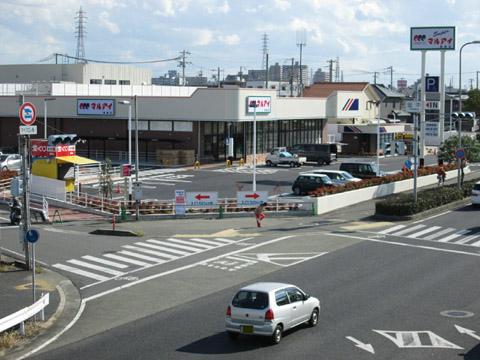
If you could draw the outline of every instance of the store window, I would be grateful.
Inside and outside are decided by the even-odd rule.
[[[151,121],[150,124],[150,130],[155,131],[172,131],[173,128],[172,123],[171,121]]]
[[[100,79],[90,79],[90,84],[102,84],[102,80]]]
[[[130,85],[130,80],[119,80],[119,85]]]
[[[117,83],[117,81],[115,80],[106,79],[104,82],[105,85],[116,85]]]
[[[175,121],[174,124],[174,131],[181,132],[192,132],[193,130],[193,122]]]

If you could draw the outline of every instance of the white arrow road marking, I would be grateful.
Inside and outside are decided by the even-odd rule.
[[[472,330],[461,327],[462,326],[455,325],[455,327],[459,333],[464,334],[466,334],[478,340],[480,340],[480,336],[476,334],[476,332]]]
[[[257,260],[279,266],[286,267],[295,265],[312,259],[323,255],[328,253],[326,252],[322,252],[320,253],[244,253],[240,254],[241,257],[253,260]]]
[[[400,348],[439,348],[460,349],[464,349],[459,346],[454,344],[430,331],[394,331],[372,330],[392,341],[396,345]],[[428,336],[430,343],[422,343],[420,336],[422,334]]]
[[[373,346],[370,344],[366,344],[350,336],[346,336],[347,339],[355,343],[355,346],[361,349],[369,352],[373,354],[375,353]]]

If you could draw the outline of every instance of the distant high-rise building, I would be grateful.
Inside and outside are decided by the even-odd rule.
[[[320,68],[318,69],[317,69],[313,76],[313,83],[322,82],[330,82],[329,75],[329,73],[324,71]]]
[[[272,81],[281,81],[282,79],[282,68],[277,61],[275,64],[270,66],[269,69],[269,80]]]
[[[406,89],[408,85],[407,80],[405,79],[398,79],[397,82],[397,89],[401,91],[402,90]]]
[[[265,81],[266,79],[266,70],[262,69],[263,70],[248,70],[248,80],[251,81]]]
[[[295,62],[292,69],[292,65],[283,65],[282,68],[282,81],[287,81],[288,83],[291,79],[292,75],[293,72],[293,82],[295,83],[300,82],[300,67],[298,62]],[[302,80],[303,84],[308,84],[308,65],[302,65]]]

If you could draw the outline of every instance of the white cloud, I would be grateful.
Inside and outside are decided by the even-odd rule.
[[[110,20],[110,16],[108,12],[105,11],[100,13],[98,17],[99,19],[99,25],[105,28],[113,34],[116,34],[120,32],[120,28],[117,24]]]
[[[158,1],[154,1],[151,3],[145,2],[143,6],[147,9],[152,9],[150,8],[156,9],[153,14],[168,17],[175,16],[177,13],[187,11],[190,1],[191,0],[162,0]]]
[[[227,14],[230,10],[230,6],[227,0],[225,0],[221,3],[217,1],[207,0],[203,2],[206,9],[209,14],[214,14],[218,13],[223,14]]]
[[[214,37],[214,35],[212,31],[208,29],[194,29],[193,32],[195,37],[194,44],[195,45],[200,46],[204,46],[209,45],[212,41]]]
[[[240,40],[240,37],[236,34],[233,34],[229,35],[219,35],[218,38],[219,41],[227,45],[235,45],[239,44]]]
[[[283,11],[290,9],[291,5],[290,1],[288,0],[274,0],[274,6],[279,9]]]

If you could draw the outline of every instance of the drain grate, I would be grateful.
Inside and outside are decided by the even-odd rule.
[[[443,316],[455,318],[466,318],[474,316],[474,313],[468,311],[458,310],[446,310],[439,313]]]

